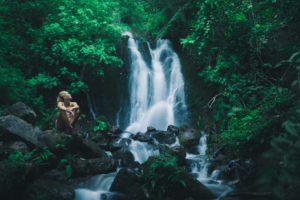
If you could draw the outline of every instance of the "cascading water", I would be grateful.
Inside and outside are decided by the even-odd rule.
[[[179,59],[177,55],[172,49],[169,40],[157,40],[155,48],[151,48],[148,43],[148,49],[150,53],[151,61],[148,65],[138,47],[138,42],[134,40],[132,34],[127,32],[122,35],[128,35],[128,47],[131,59],[129,84],[130,106],[129,124],[121,138],[130,138],[139,132],[146,133],[147,127],[151,126],[161,130],[166,130],[169,125],[181,126],[185,121],[187,113],[187,107],[185,102],[184,83]],[[206,149],[206,135],[202,134],[199,143],[198,150],[198,154],[187,154],[186,158],[190,163],[192,173],[197,174],[197,179],[208,187],[220,197],[231,189],[222,183],[217,179],[218,172],[214,171],[209,177],[207,170],[208,162],[207,164],[205,155]],[[116,173],[113,173],[108,176],[102,175],[97,178],[94,185],[98,183],[98,187],[79,189],[76,190],[76,200],[92,199],[102,199],[101,194],[107,193]],[[138,163],[143,163],[151,156],[159,153],[155,147],[145,142],[132,140],[129,149]],[[117,121],[119,124],[121,108],[117,114]],[[175,143],[170,146],[179,145],[178,137]]]
[[[208,172],[208,163],[206,160],[206,151],[207,147],[206,142],[206,135],[203,131],[201,136],[200,139],[198,147],[198,154],[187,154],[185,158],[189,161],[191,169],[193,174],[197,175],[197,180],[199,181],[209,188],[212,192],[216,194],[217,196],[216,200],[217,200],[224,196],[231,191],[232,191],[232,189],[228,184],[224,184],[222,180],[218,180],[218,176],[219,172],[218,170],[214,170],[209,176]]]
[[[149,67],[144,60],[138,48],[138,44],[132,37],[131,33],[124,33],[129,36],[128,45],[131,56],[131,73],[129,82],[130,84],[130,114],[129,125],[126,131],[134,133],[139,132],[145,132],[148,126],[152,126],[160,130],[166,130],[168,125],[172,124],[175,125],[180,125],[177,119],[175,119],[174,114],[180,112],[185,112],[181,116],[185,115],[186,107],[184,89],[184,83],[179,59],[176,53],[171,49],[169,40],[158,40],[156,44],[156,48],[152,49],[148,43],[148,46],[151,57],[151,64]]]
[[[138,132],[146,132],[147,127],[151,126],[161,130],[166,130],[168,125],[180,125],[179,120],[175,118],[175,113],[181,113],[182,120],[186,114],[186,107],[184,89],[184,83],[179,59],[176,53],[172,49],[168,40],[158,40],[156,43],[156,48],[152,49],[148,42],[148,47],[151,57],[151,64],[148,66],[139,50],[137,41],[135,41],[131,33],[123,34],[129,36],[128,45],[131,57],[130,90],[130,114],[129,125],[126,130],[126,131],[134,134]],[[156,151],[149,144],[137,141],[132,141],[130,148],[137,162],[141,163],[147,160],[149,156],[156,154]],[[129,133],[125,133],[123,137],[129,137]]]
[[[95,176],[92,178],[86,183],[81,187],[75,190],[75,200],[101,200],[102,198],[101,196],[105,194],[109,194],[109,190],[111,186],[113,181],[116,174],[116,171],[115,173],[103,174]]]

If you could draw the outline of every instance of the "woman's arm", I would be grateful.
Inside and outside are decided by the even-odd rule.
[[[70,107],[73,109],[71,110],[78,109],[79,109],[79,105],[75,102],[72,102],[70,105]]]
[[[63,102],[58,102],[57,105],[58,109],[64,111],[71,112],[72,110],[72,108],[66,107],[63,105]]]

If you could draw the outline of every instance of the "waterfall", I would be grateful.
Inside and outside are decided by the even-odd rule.
[[[203,132],[202,131],[202,136],[200,137],[199,144],[197,150],[198,150],[198,154],[191,154],[187,153],[186,158],[190,163],[190,166],[193,174],[197,175],[197,180],[202,183],[207,187],[215,194],[217,195],[217,196],[216,200],[218,200],[222,197],[226,195],[228,193],[232,191],[232,189],[228,184],[224,184],[223,181],[218,179],[219,171],[220,170],[214,170],[209,176],[208,171],[208,167],[209,163],[206,160],[206,153],[207,145],[206,141],[207,135]]]
[[[116,172],[113,173],[105,174],[98,175],[93,177],[86,183],[84,183],[84,187],[75,189],[75,200],[97,200],[106,199],[101,196],[110,193],[109,190],[116,175]]]
[[[147,65],[139,49],[138,42],[134,40],[132,34],[127,32],[123,34],[129,36],[128,45],[131,58],[131,71],[129,80],[130,100],[130,112],[129,125],[126,130],[127,131],[135,133],[139,131],[144,132],[149,125],[161,130],[166,130],[169,124],[180,125],[180,121],[186,116],[186,108],[184,88],[184,82],[179,59],[177,55],[173,50],[169,41],[160,39],[156,42],[156,46],[153,50],[148,43],[148,47],[151,57],[151,63]],[[181,113],[180,120],[179,115],[175,118],[175,113]]]

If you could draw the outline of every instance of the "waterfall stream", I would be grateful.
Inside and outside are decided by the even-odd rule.
[[[181,71],[181,65],[178,55],[172,50],[169,40],[158,40],[153,48],[149,43],[147,45],[151,61],[146,62],[139,48],[139,43],[133,37],[129,32],[122,34],[128,36],[128,48],[131,60],[129,83],[130,104],[129,123],[126,131],[122,134],[122,138],[127,138],[132,140],[129,149],[133,154],[135,161],[142,163],[146,161],[150,156],[159,154],[155,146],[150,144],[131,139],[138,132],[145,133],[149,126],[154,127],[159,130],[166,130],[169,125],[173,125],[178,126],[182,125],[187,117],[187,106],[185,102],[184,81]],[[214,171],[210,176],[207,171],[208,164],[205,155],[206,149],[206,135],[203,133],[198,146],[198,154],[187,154],[186,158],[190,164],[191,172],[197,175],[197,179],[204,184],[220,197],[227,192],[230,191],[230,187],[223,185],[221,181],[217,180],[218,175],[218,171]],[[108,192],[115,175],[115,173],[106,177],[100,175],[95,183],[99,185],[93,188],[81,189],[76,189],[76,200],[91,199],[102,199],[101,194]],[[117,114],[117,123],[122,120],[119,110]],[[176,141],[173,145],[180,145],[177,137]],[[108,184],[100,183],[99,180]]]

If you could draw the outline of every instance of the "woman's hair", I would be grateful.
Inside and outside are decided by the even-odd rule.
[[[70,94],[66,91],[62,91],[60,92],[59,93],[57,98],[57,102],[64,102],[64,99],[67,94]]]

